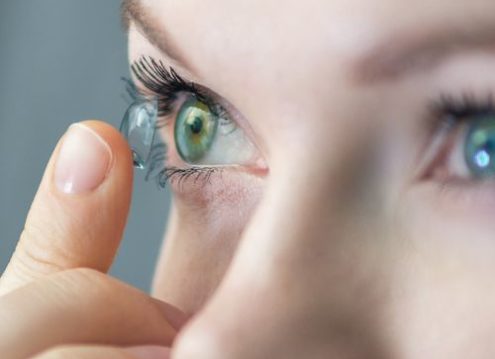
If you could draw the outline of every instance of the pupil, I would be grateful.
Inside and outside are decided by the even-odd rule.
[[[202,133],[201,132],[203,128],[203,122],[200,117],[194,117],[193,121],[189,124],[190,129],[192,133],[196,135],[200,133]]]

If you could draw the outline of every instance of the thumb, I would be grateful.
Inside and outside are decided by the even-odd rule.
[[[79,267],[86,267],[106,272],[111,264],[123,233],[129,208],[132,186],[132,157],[126,142],[118,132],[111,126],[99,121],[87,121],[71,125],[55,149],[49,162],[37,193],[30,209],[25,226],[15,251],[0,281],[0,294],[6,293],[34,279],[62,270]]]

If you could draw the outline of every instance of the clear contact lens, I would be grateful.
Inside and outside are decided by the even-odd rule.
[[[156,99],[137,99],[127,110],[123,118],[120,128],[120,132],[125,136],[131,148],[133,155],[134,166],[139,169],[143,169],[147,166],[150,156],[155,136],[157,126],[158,108],[158,104]]]

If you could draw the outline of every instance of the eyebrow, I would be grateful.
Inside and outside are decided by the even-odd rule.
[[[150,42],[151,44],[155,46],[166,56],[188,71],[193,73],[191,64],[189,64],[170,38],[169,34],[165,30],[159,23],[143,6],[140,0],[123,0],[121,7],[122,21],[125,30],[128,31],[132,21],[137,27]]]
[[[429,70],[442,63],[446,58],[467,50],[484,49],[495,50],[495,21],[485,23],[476,23],[476,28],[454,27],[439,29],[425,29],[407,34],[396,34],[372,48],[369,52],[355,61],[352,66],[351,75],[355,81],[370,84],[396,80],[404,76]]]

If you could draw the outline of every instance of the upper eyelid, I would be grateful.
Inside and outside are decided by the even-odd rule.
[[[481,98],[470,92],[465,92],[459,97],[451,96],[453,95],[443,94],[438,101],[431,101],[431,111],[435,116],[448,115],[460,118],[475,114],[491,112],[495,109],[495,98],[493,92],[489,91],[488,96]]]
[[[170,111],[167,111],[167,115],[169,115],[173,112],[177,111],[185,100],[183,97],[183,93],[188,93],[195,96],[200,100],[206,103],[213,112],[218,116],[223,118],[228,117],[231,121],[233,116],[229,112],[222,103],[223,101],[217,97],[214,93],[210,94],[211,91],[199,85],[195,84],[196,88],[201,88],[201,91],[197,90],[193,92],[187,90],[183,90],[175,94],[176,98],[172,100]],[[134,83],[136,89],[138,94],[139,95],[145,98],[149,98],[160,97],[160,94],[155,92],[151,90],[144,84],[138,80],[138,84]],[[233,120],[236,124],[238,122]]]

